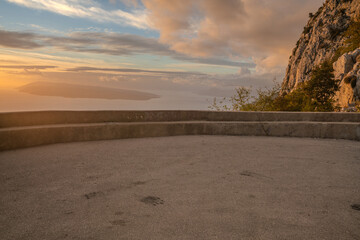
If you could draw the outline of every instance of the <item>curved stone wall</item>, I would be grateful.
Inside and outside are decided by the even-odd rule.
[[[299,113],[277,112],[222,112],[200,111],[45,111],[36,112],[0,113],[0,150],[8,150],[56,143],[104,140],[128,138],[157,137],[187,135],[224,135],[257,136],[298,137],[317,138],[326,138],[356,140],[360,140],[360,113]]]
[[[360,113],[309,113],[287,112],[225,112],[203,111],[40,111],[38,112],[22,112],[0,113],[0,128],[30,126],[39,125],[62,124],[94,123],[117,122],[153,122],[176,121],[301,121],[324,122],[360,122]]]

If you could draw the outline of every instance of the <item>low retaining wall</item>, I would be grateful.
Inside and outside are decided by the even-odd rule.
[[[0,113],[0,128],[56,124],[98,123],[113,122],[155,122],[178,121],[301,121],[324,122],[360,122],[360,114],[356,113],[309,113],[287,112],[225,112],[203,111],[41,111],[37,112],[26,112]]]
[[[44,112],[0,113],[0,150],[8,150],[56,143],[103,140],[130,138],[155,137],[187,135],[224,135],[257,136],[296,137],[360,140],[360,114],[356,113],[286,113],[264,112],[218,112],[196,111],[115,111],[71,112],[52,111]]]

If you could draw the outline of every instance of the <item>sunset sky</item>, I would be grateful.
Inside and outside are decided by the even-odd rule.
[[[274,78],[280,83],[284,75],[289,56],[307,21],[309,12],[315,12],[321,5],[324,0],[102,0],[0,0],[0,89],[12,89],[33,82],[58,82],[144,91],[162,96],[169,96],[180,94],[177,103],[181,105],[181,99],[191,95],[206,99],[218,96],[229,96],[237,86],[249,86],[258,87],[271,85]],[[13,96],[12,101],[18,99]]]

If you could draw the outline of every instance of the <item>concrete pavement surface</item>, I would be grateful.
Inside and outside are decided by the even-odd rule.
[[[355,206],[360,203],[360,143],[355,141],[260,137],[214,136],[185,136],[177,137],[134,139],[60,144],[10,151],[0,152],[0,240],[27,239],[157,239],[337,239],[360,239],[360,212]]]

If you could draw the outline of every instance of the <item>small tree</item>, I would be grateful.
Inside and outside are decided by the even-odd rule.
[[[334,70],[332,65],[330,61],[326,61],[319,66],[315,67],[312,72],[312,76],[310,80],[305,83],[303,88],[304,94],[308,96],[311,100],[311,106],[314,108],[313,111],[334,111],[334,107],[333,105],[334,101],[333,98],[335,94],[339,89],[338,85],[339,81],[335,80],[333,72]]]
[[[235,89],[236,93],[229,98],[223,98],[220,100],[214,98],[213,103],[209,107],[209,109],[220,111],[275,111],[274,101],[279,95],[281,87],[279,83],[275,83],[273,87],[271,88],[260,89],[260,88],[256,90],[257,96],[251,95],[252,88],[240,87]]]
[[[224,97],[220,99],[214,98],[212,103],[208,108],[212,110],[221,111],[252,111],[250,110],[249,109],[249,105],[252,98],[253,100],[253,96],[251,96],[251,88],[241,87],[235,89],[236,93],[232,96],[229,98]]]
[[[230,100],[232,107],[230,108],[234,111],[248,111],[250,101],[253,97],[251,95],[251,88],[240,87],[235,89],[236,91],[236,92],[231,98],[230,96]]]
[[[257,89],[257,97],[254,97],[252,102],[249,104],[248,108],[252,111],[275,111],[277,107],[276,108],[276,103],[275,101],[279,96],[281,88],[280,84],[276,83],[275,83],[273,87],[269,88],[261,89]]]
[[[275,111],[291,111],[295,112],[300,111],[312,111],[313,107],[311,105],[311,99],[305,93],[303,88],[304,84],[305,83],[302,83],[294,90],[290,93],[283,96],[280,96],[274,100]]]

